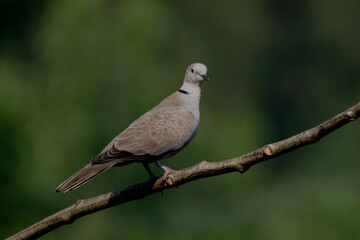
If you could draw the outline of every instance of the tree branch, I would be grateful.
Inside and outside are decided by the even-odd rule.
[[[251,166],[264,161],[313,143],[318,141],[328,134],[348,123],[357,119],[360,114],[360,102],[354,106],[321,124],[315,127],[281,141],[269,144],[261,148],[241,156],[217,162],[209,162],[203,161],[198,164],[182,170],[177,171],[168,175],[165,182],[160,179],[155,179],[151,181],[138,184],[91,198],[79,200],[74,204],[38,222],[16,234],[8,238],[8,240],[21,239],[35,239],[65,224],[70,224],[80,217],[117,205],[127,202],[143,198],[149,195],[167,190],[201,178],[210,177],[236,171],[243,173],[248,170]]]

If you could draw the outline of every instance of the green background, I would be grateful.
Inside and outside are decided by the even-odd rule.
[[[147,180],[147,174],[139,163],[110,170],[75,191],[65,194],[55,193],[56,186],[84,165],[114,137],[138,117],[181,86],[186,67],[193,62],[201,62],[207,65],[211,83],[202,86],[201,121],[198,135],[190,145],[173,158],[163,161],[172,168],[180,169],[193,165],[203,160],[218,161],[243,154],[315,126],[358,102],[360,94],[360,1],[356,0],[281,0],[167,1],[158,0],[108,1],[93,0],[87,1],[18,1],[2,0],[0,4],[0,202],[0,238],[9,236],[82,198],[87,198]],[[355,122],[340,129],[316,144],[257,165],[244,174],[233,173],[189,183],[176,189],[89,215],[45,235],[43,239],[301,239],[360,239],[360,160],[360,122]],[[152,166],[158,176],[162,171]]]

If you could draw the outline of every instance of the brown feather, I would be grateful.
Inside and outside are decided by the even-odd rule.
[[[177,153],[187,145],[195,135],[197,131],[200,117],[199,107],[201,82],[206,78],[206,67],[202,64],[192,64],[186,70],[184,82],[182,87],[182,91],[177,91],[163,100],[158,105],[133,122],[130,126],[117,136],[103,149],[101,153],[92,159],[90,163],[59,185],[55,190],[67,192],[76,188],[113,166],[120,166],[136,162],[148,163],[164,159]],[[200,72],[196,75],[193,68],[197,68]]]

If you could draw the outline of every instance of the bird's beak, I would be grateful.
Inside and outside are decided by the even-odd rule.
[[[202,74],[201,77],[205,80],[209,82],[211,80],[204,74]]]

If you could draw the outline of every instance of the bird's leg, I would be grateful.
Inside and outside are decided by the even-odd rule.
[[[163,169],[164,171],[164,173],[162,177],[162,180],[165,181],[166,177],[171,173],[177,171],[175,170],[174,170],[160,163],[160,160],[159,160],[155,162],[157,166]]]
[[[145,169],[149,175],[149,181],[151,181],[155,179],[156,178],[157,178],[153,173],[150,168],[148,163],[143,163],[143,165]]]

